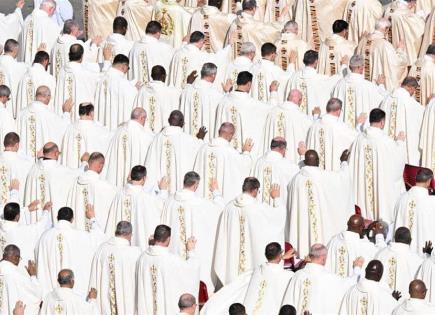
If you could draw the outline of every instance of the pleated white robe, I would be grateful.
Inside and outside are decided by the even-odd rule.
[[[416,91],[415,96],[416,100],[424,106],[428,105],[430,101],[432,95],[435,94],[435,63],[432,55],[424,55],[417,60],[415,64],[410,70],[409,75],[414,77],[419,80],[419,86]]]
[[[4,44],[7,39],[13,39],[18,40],[20,34],[22,30],[24,21],[23,22],[23,17],[22,12],[20,8],[16,8],[14,12],[6,15],[4,13],[0,13],[0,27],[2,30],[0,37],[0,43]]]
[[[383,9],[382,5],[379,1],[375,0],[356,0],[354,1],[348,1],[344,13],[343,19],[349,23],[349,32],[348,39],[353,42],[358,43],[365,33],[370,33],[374,31],[376,21],[382,17],[383,13]]]
[[[325,39],[321,44],[319,52],[318,71],[319,73],[327,75],[333,75],[340,71],[341,66],[341,62],[342,58],[346,56],[350,59],[353,55],[356,47],[356,44],[337,34],[332,34]]]
[[[1,103],[0,104],[0,139],[4,139],[5,135],[10,132],[16,132],[16,123],[13,117],[13,116],[7,108],[5,104]]]
[[[97,315],[98,313],[97,307],[96,303],[94,299],[87,301],[81,296],[75,293],[72,289],[64,287],[58,287],[45,296],[42,301],[42,307],[39,313],[41,315],[50,315],[55,314],[61,311],[61,314],[76,315]]]
[[[238,74],[243,71],[247,71],[251,73],[252,73],[252,68],[254,67],[255,63],[247,57],[245,56],[237,56],[233,61],[226,66],[224,77],[220,78],[220,74],[219,72],[216,80],[219,81],[225,82],[230,79],[233,83],[233,89],[234,91],[237,87],[236,81],[237,81]]]
[[[289,69],[298,71],[304,67],[303,61],[303,57],[306,51],[310,49],[310,47],[308,43],[300,38],[298,34],[292,33],[282,33],[280,39],[275,42],[277,49],[277,56],[274,63],[278,65],[285,71]],[[297,56],[295,64],[290,64],[289,55],[293,50]]]
[[[431,315],[435,314],[435,308],[423,299],[411,298],[409,298],[402,303],[393,310],[392,315],[411,315],[426,314]]]
[[[433,305],[435,301],[435,252],[433,251],[430,258],[425,259],[418,272],[417,279],[421,279],[425,284],[427,289],[426,299],[429,303]]]
[[[128,26],[125,38],[133,43],[141,40],[145,34],[145,30],[147,23],[151,20],[153,8],[153,3],[139,0],[128,0],[119,4],[117,16],[122,16],[127,20]]]
[[[422,151],[422,156],[421,165],[428,168],[432,169],[432,171],[435,171],[435,125],[432,123],[435,119],[435,98],[426,106],[425,111],[423,117],[420,140],[419,145]]]

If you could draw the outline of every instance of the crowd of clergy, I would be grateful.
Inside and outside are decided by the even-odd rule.
[[[435,315],[435,178],[435,0],[396,0],[384,6],[377,0],[149,0],[87,0],[83,6],[84,25],[78,22],[69,0],[34,0],[34,10],[23,19],[24,0],[18,0],[15,12],[0,13],[0,315],[195,315]]]

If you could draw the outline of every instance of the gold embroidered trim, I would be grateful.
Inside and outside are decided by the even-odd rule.
[[[328,59],[330,67],[330,74],[331,76],[336,74],[337,72],[335,60],[335,47],[333,46],[329,46],[328,48],[329,50],[328,55]]]
[[[1,189],[1,196],[2,204],[5,205],[9,199],[9,196],[10,194],[8,182],[9,182],[7,174],[8,173],[8,169],[4,166],[3,165],[0,167],[0,171]]]
[[[350,25],[352,15],[356,2],[357,1],[352,1],[347,11],[346,17],[347,19],[347,21]]]
[[[0,85],[5,85],[5,75],[1,70],[0,73]]]
[[[397,118],[397,99],[395,98],[393,98],[393,100],[391,104],[390,114],[389,125],[389,136],[394,138],[396,134]]]
[[[166,8],[163,8],[160,13],[159,11],[156,16],[156,20],[162,25],[162,29],[161,33],[164,35],[169,36],[173,34],[174,30],[174,23],[173,19]]]
[[[281,59],[280,57],[281,64],[281,68],[285,71],[287,70],[288,66],[288,59],[286,46],[287,44],[287,40],[283,39],[281,41]]]
[[[67,86],[67,90],[68,98],[74,99],[73,98],[73,86],[74,80],[72,76],[68,76],[66,80]]]
[[[375,206],[374,193],[374,182],[373,159],[373,153],[372,148],[367,144],[364,148],[365,175],[366,197],[365,195],[366,201],[366,212],[371,214],[375,221],[377,217]]]
[[[122,147],[124,159],[125,162],[127,160],[127,156],[128,142],[128,135],[126,132],[124,135],[123,133],[122,140]]]
[[[40,202],[41,208],[45,205],[46,201],[46,179],[43,173],[37,178],[39,179],[40,191]],[[35,211],[36,216],[36,220],[39,221],[38,217],[38,213],[39,212]]]
[[[158,313],[157,293],[157,269],[154,264],[150,267],[151,279],[152,290],[153,304],[153,315],[157,315]]]
[[[278,22],[280,18],[281,13],[280,10],[280,0],[275,0],[274,5],[275,3],[274,8],[274,14],[275,22]]]
[[[181,206],[177,209],[180,228],[180,241],[181,245],[180,248],[181,252],[181,256],[185,261],[187,258],[187,237],[186,232],[185,213],[185,209]]]
[[[209,15],[205,14],[203,16],[203,21],[204,39],[204,45],[205,49],[207,52],[211,52],[210,31],[209,33],[210,25],[208,19]]]
[[[265,101],[265,87],[264,76],[261,72],[257,74],[258,86],[258,100],[261,101]]]
[[[318,52],[320,47],[320,41],[319,28],[317,14],[317,9],[315,4],[310,2],[309,7],[309,11],[311,19],[312,33],[312,38],[314,46],[314,50]]]
[[[89,192],[86,186],[82,189],[82,193],[84,209],[86,212],[86,209],[89,203]],[[85,230],[88,231],[90,231],[90,223],[86,220],[85,226]]]
[[[28,79],[26,86],[27,105],[31,103],[33,101],[34,91],[34,86],[33,82],[31,78]]]
[[[34,17],[33,15],[29,22],[28,30],[26,36],[26,38],[28,49],[27,51],[31,54],[33,53],[32,48],[33,50],[33,37],[34,31],[33,33],[34,27],[34,20],[33,22]],[[30,58],[32,57],[31,55]]]
[[[419,84],[416,89],[415,92],[415,99],[420,103],[422,102],[421,91],[421,84]],[[415,77],[418,82],[420,82],[421,78],[421,66],[416,66],[416,72]],[[426,98],[426,94],[424,97]],[[425,101],[426,103],[426,100]]]
[[[172,144],[170,140],[168,138],[164,144],[165,148],[165,156],[166,170],[166,174],[168,182],[169,187],[170,187],[171,181],[171,173],[172,155]]]
[[[263,304],[264,300],[265,291],[267,287],[267,282],[268,281],[264,280],[260,282],[260,285],[258,293],[257,298],[253,311],[252,315],[257,315],[259,312]]]
[[[187,57],[183,57],[181,60],[182,66],[182,88],[186,87],[188,74],[187,71],[188,71],[187,66],[189,61],[188,61]]]
[[[236,150],[239,149],[239,140],[237,135],[239,126],[238,125],[238,112],[235,106],[233,106],[230,108],[231,116],[231,122],[234,126],[236,132],[235,132],[231,142],[233,146]]]
[[[113,254],[112,254],[108,257],[109,261],[108,265],[109,269],[109,288],[110,292],[109,293],[110,303],[111,315],[116,315],[118,314],[117,310],[116,285],[115,278],[116,280],[115,273],[115,258]]]
[[[62,314],[64,310],[64,309],[61,304],[57,304],[54,309],[55,313],[58,314]]]
[[[368,39],[365,46],[364,53],[364,75],[365,79],[370,81],[371,79],[371,73],[370,52],[372,41],[369,39]]]
[[[1,236],[0,237],[0,247],[2,251],[3,251],[6,245],[6,240],[3,235]]]
[[[31,115],[28,119],[29,127],[30,131],[29,148],[30,153],[33,158],[35,158],[37,157],[36,140],[36,119],[34,115]]]
[[[416,202],[413,200],[411,200],[408,204],[407,211],[408,209],[408,227],[411,232],[414,224],[414,218],[416,206]]]
[[[200,100],[199,94],[198,92],[194,92],[193,97],[193,104],[191,122],[191,134],[194,135],[198,132],[199,128],[199,124]]]
[[[241,214],[239,217],[240,240],[239,257],[238,273],[239,275],[245,272],[246,270],[246,250],[245,229],[245,217]]]
[[[303,297],[302,302],[301,313],[305,312],[308,308],[311,283],[311,282],[308,278],[303,281]]]
[[[285,116],[283,112],[281,112],[278,114],[277,127],[277,136],[281,137],[285,137]]]
[[[396,277],[397,261],[395,257],[391,257],[388,261],[389,265],[388,276],[388,286],[393,290],[395,289],[396,281]]]
[[[323,128],[320,128],[319,133],[319,166],[320,168],[325,169],[326,163],[325,158],[326,160],[325,145],[325,132]]]
[[[233,57],[235,58],[240,55],[240,51],[243,41],[242,27],[240,25],[236,25],[236,41],[234,45],[234,49],[233,53],[234,55]],[[235,2],[235,0],[230,0],[233,1]]]
[[[77,151],[77,158],[78,164],[80,164],[81,158],[81,143],[82,137],[80,133],[78,133],[75,138],[76,139]]]
[[[316,204],[314,199],[314,195],[312,187],[313,187],[313,182],[312,184],[311,180],[307,180],[306,183],[307,194],[308,200],[308,212],[310,220],[310,225],[311,231],[313,234],[313,243],[319,243],[318,223],[316,211]]]
[[[366,296],[364,296],[364,297],[360,299],[360,303],[361,307],[360,309],[361,311],[361,315],[367,315],[368,313],[368,300]]]
[[[149,124],[150,128],[153,132],[157,131],[155,130],[156,126],[156,99],[154,96],[150,96],[148,100],[149,108]]]
[[[63,241],[64,239],[62,234],[58,234],[56,238],[57,240],[57,244],[59,253],[60,261],[60,269],[64,268],[63,267],[63,258],[64,250]]]
[[[214,153],[212,153],[208,155],[208,199],[211,200],[213,199],[213,195],[212,188],[213,181],[216,177],[216,157]]]
[[[265,203],[270,204],[271,199],[270,192],[272,185],[272,170],[271,166],[268,166],[263,169],[263,186],[262,201]]]
[[[353,128],[355,128],[356,123],[355,122],[355,95],[354,90],[350,85],[346,90],[346,94],[345,115],[346,113],[345,121]]]
[[[125,220],[129,222],[131,222],[131,209],[132,207],[131,196],[129,195],[124,199],[123,204],[123,220]]]
[[[59,74],[61,68],[62,62],[62,58],[60,50],[60,47],[57,51],[56,49],[55,57],[55,61],[54,74],[55,78],[57,78]]]
[[[143,84],[148,83],[148,73],[149,75],[148,67],[148,63],[147,56],[145,52],[146,51],[141,51],[140,55],[139,56],[142,73],[142,82],[145,83]]]
[[[339,255],[338,260],[338,275],[344,278],[345,277],[347,276],[347,260],[346,258],[347,250],[345,246],[341,246],[338,251]]]
[[[301,103],[299,108],[301,112],[306,113],[308,109],[308,102],[307,89],[307,85],[305,81],[301,81],[299,85],[299,90],[301,91],[302,97]]]

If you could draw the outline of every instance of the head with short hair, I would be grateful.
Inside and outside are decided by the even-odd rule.
[[[342,102],[340,99],[332,97],[327,103],[326,108],[326,112],[329,114],[339,117],[341,113],[342,107]]]
[[[126,56],[122,54],[119,54],[115,56],[113,60],[112,67],[124,73],[125,75],[129,70],[129,58]]]
[[[43,154],[43,158],[46,160],[58,160],[60,153],[59,148],[57,144],[53,142],[47,142],[43,147],[42,152]]]
[[[277,48],[274,44],[270,43],[264,43],[261,47],[261,55],[263,59],[268,59],[266,60],[274,61],[276,57],[277,49]]]
[[[21,259],[20,250],[16,245],[10,244],[5,247],[3,253],[3,260],[8,261],[12,263],[17,266],[18,266],[19,263]]]
[[[143,126],[145,125],[145,123],[147,116],[145,109],[144,109],[141,107],[137,107],[133,109],[130,116],[130,119],[137,122]]]
[[[113,33],[121,34],[122,35],[126,35],[127,30],[128,28],[128,24],[127,20],[123,17],[122,16],[118,16],[114,19],[112,27],[113,29]]]
[[[239,90],[245,92],[249,92],[251,88],[252,84],[253,76],[250,72],[246,71],[242,71],[238,74],[236,82],[237,86],[237,90]]]
[[[230,305],[228,312],[229,315],[248,315],[246,314],[246,310],[245,308],[242,304],[238,303],[232,303],[234,304]]]
[[[50,17],[55,13],[56,9],[56,4],[55,0],[42,0],[42,1],[40,4],[40,10],[45,11]]]
[[[357,233],[362,237],[364,233],[364,227],[365,227],[364,223],[364,219],[361,215],[355,214],[349,218],[349,219],[347,223],[347,230],[352,232]]]
[[[215,80],[217,73],[217,66],[213,63],[204,63],[201,69],[201,79],[206,80],[213,83]]]
[[[72,270],[68,269],[62,269],[58,274],[57,281],[60,286],[60,287],[71,288],[71,290],[74,286],[74,274]]]
[[[430,44],[432,45],[429,45],[426,51],[426,55],[431,55],[433,59],[434,57],[435,59],[435,44]]]
[[[16,58],[18,54],[19,50],[19,42],[13,39],[7,39],[5,43],[3,49],[5,55],[10,55],[14,58]]]
[[[165,68],[159,65],[155,65],[157,66],[153,66],[151,72],[151,76],[152,80],[157,81],[165,82],[166,78],[166,73]]]
[[[307,150],[305,153],[304,164],[308,166],[312,166],[317,167],[319,166],[319,158],[318,153],[314,150]]]
[[[72,223],[74,218],[74,211],[69,207],[61,207],[58,211],[57,216],[57,220],[60,221],[66,221]]]
[[[4,138],[3,143],[5,150],[6,151],[18,152],[20,142],[20,138],[18,134],[14,132],[10,132],[6,134]]]
[[[161,224],[156,227],[153,235],[153,239],[155,243],[155,245],[166,247],[170,246],[169,245],[171,234],[171,229],[169,226]]]
[[[431,183],[434,177],[432,170],[427,168],[422,168],[417,172],[416,177],[416,186],[427,188],[431,187]]]
[[[281,260],[281,256],[283,251],[281,245],[277,242],[272,242],[267,245],[265,249],[265,256],[268,262],[277,263],[279,263]]]
[[[38,51],[35,55],[33,62],[33,64],[41,64],[47,72],[47,70],[50,62],[50,58],[48,53],[44,51]]]
[[[20,207],[18,203],[13,202],[9,202],[4,206],[3,213],[3,219],[7,221],[14,221],[18,222],[18,221],[20,217]]]
[[[174,126],[181,127],[181,129],[184,125],[184,116],[182,112],[178,110],[175,110],[171,112],[169,117],[168,120],[170,126]]]
[[[200,175],[197,173],[193,171],[190,171],[185,174],[183,182],[183,186],[184,188],[189,190],[196,191],[198,188],[200,180]]]
[[[162,25],[157,21],[149,21],[147,25],[145,31],[146,34],[153,37],[160,38],[160,37],[162,30]]]
[[[195,31],[190,35],[189,42],[190,44],[194,44],[196,46],[200,49],[203,47],[204,43],[205,36],[204,33],[203,33],[199,31]]]
[[[69,19],[64,22],[63,30],[62,33],[65,34],[66,34],[76,37],[74,38],[78,38],[82,33],[80,30],[80,26],[78,22],[72,19]]]
[[[289,93],[287,99],[287,101],[291,102],[299,106],[300,106],[302,102],[303,96],[300,90],[296,89],[291,89]]]
[[[207,2],[205,3],[209,5],[207,6],[212,6],[217,8],[220,9],[221,9],[222,4],[222,0],[208,0],[208,4]]]
[[[192,294],[186,293],[180,296],[178,303],[178,305],[180,312],[182,312],[186,314],[191,315],[195,314],[196,305],[196,301],[195,297]]]
[[[396,231],[394,237],[395,242],[398,243],[406,244],[410,245],[412,239],[410,230],[406,227],[399,227]]]
[[[70,46],[70,47],[68,55],[69,57],[69,61],[73,62],[77,62],[81,63],[83,59],[84,51],[84,49],[82,45],[80,44],[74,44]]]
[[[49,88],[49,87],[42,85],[36,89],[35,96],[35,100],[40,102],[46,105],[48,105],[51,99],[51,92]]]
[[[303,62],[305,66],[314,67],[312,68],[317,68],[318,58],[318,52],[317,52],[313,50],[310,50],[306,51],[303,58]]]
[[[298,26],[297,22],[293,21],[290,21],[286,22],[283,28],[282,33],[292,33],[297,35],[298,33]]]
[[[401,87],[408,91],[408,92],[411,96],[414,95],[419,86],[417,79],[415,77],[407,76],[402,82]]]
[[[317,243],[318,244],[314,244],[310,247],[309,254],[310,262],[324,266],[326,262],[327,254],[328,250],[327,249],[323,244]]]
[[[126,221],[121,221],[117,223],[117,224],[115,232],[115,236],[118,237],[126,239],[129,241],[131,241],[132,231],[132,225],[130,222]]]
[[[368,264],[365,270],[365,278],[369,280],[373,280],[374,281],[379,282],[382,277],[384,268],[382,262],[378,260],[371,260]]]
[[[378,20],[377,20],[375,24],[375,30],[384,33],[386,33],[391,26],[391,23],[388,18],[382,18]]]
[[[350,70],[355,73],[363,74],[364,72],[364,62],[365,64],[364,57],[361,55],[355,54],[350,58],[349,65]]]
[[[371,126],[383,129],[385,125],[385,120],[386,114],[384,110],[377,108],[375,108],[371,110],[369,116],[369,121]]]
[[[343,20],[337,20],[335,21],[334,22],[332,28],[334,34],[338,34],[345,38],[347,38],[348,35],[349,23]]]
[[[271,150],[279,153],[284,157],[286,153],[287,149],[287,143],[284,137],[276,137],[271,140],[270,148]]]
[[[4,104],[6,104],[10,99],[11,91],[9,87],[5,85],[0,85],[0,102]]]
[[[79,113],[80,119],[82,119],[86,117],[87,117],[91,118],[88,120],[93,120],[94,116],[94,106],[92,103],[88,102],[84,103],[81,103],[79,106]]]
[[[287,304],[281,307],[278,315],[296,315],[296,310],[294,306]]]
[[[144,185],[146,179],[147,171],[146,167],[142,165],[135,165],[131,170],[130,174],[130,178],[129,178],[131,181],[139,183],[140,185]]]
[[[257,7],[257,3],[256,0],[243,0],[242,3],[242,10],[251,14],[252,15],[254,15]]]
[[[103,154],[99,152],[93,152],[90,156],[88,162],[88,169],[93,171],[99,174],[102,172],[105,162],[105,158]]]
[[[253,60],[255,56],[256,52],[256,48],[254,44],[250,42],[243,42],[240,48],[240,56],[244,56],[251,60]]]
[[[231,141],[235,133],[235,128],[233,124],[229,122],[224,122],[220,127],[218,133],[219,137],[226,139],[229,143]]]
[[[416,279],[416,280],[411,281],[409,285],[409,292],[410,298],[424,300],[426,296],[427,290],[425,283],[421,280]]]
[[[242,192],[250,195],[255,198],[257,197],[259,189],[260,189],[260,183],[257,178],[253,177],[246,177],[244,181],[242,187]]]

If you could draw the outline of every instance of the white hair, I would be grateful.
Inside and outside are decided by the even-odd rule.
[[[364,57],[361,55],[360,55],[357,54],[352,56],[349,62],[349,67],[352,69],[359,67],[365,66],[364,65]]]
[[[242,56],[247,55],[251,53],[255,53],[256,52],[256,48],[254,44],[250,42],[246,42],[242,44],[240,50],[240,55]]]
[[[375,30],[382,31],[383,31],[389,27],[391,27],[391,22],[386,18],[382,18],[378,20],[377,20],[375,24]]]
[[[322,244],[315,244],[310,247],[309,256],[311,258],[319,258],[327,255],[327,247]]]
[[[45,8],[43,7],[56,8],[56,1],[54,0],[42,0],[42,1],[40,5],[40,9],[41,9]]]
[[[282,33],[288,32],[297,34],[298,30],[298,26],[297,22],[293,21],[289,21],[284,25]]]

